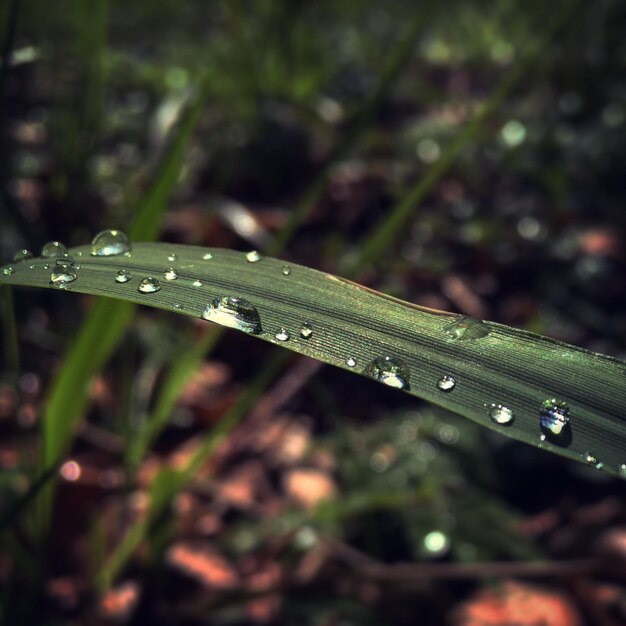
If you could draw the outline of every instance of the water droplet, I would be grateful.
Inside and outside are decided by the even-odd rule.
[[[197,287],[202,287],[203,285],[203,283],[199,280],[195,280],[192,282],[192,286]]]
[[[95,236],[91,243],[91,256],[115,256],[130,253],[131,247],[128,237],[122,231],[113,229],[102,231]]]
[[[67,267],[60,265],[56,265],[50,276],[50,285],[60,288],[68,288],[68,283],[73,282],[77,277],[77,273],[71,266]]]
[[[222,297],[215,299],[208,304],[201,316],[202,318],[222,325],[228,327],[238,329],[248,333],[257,334],[261,333],[262,329],[260,317],[256,307],[246,300],[238,297]]]
[[[618,472],[620,476],[625,477],[626,477],[626,463],[622,463],[618,468]]]
[[[167,256],[167,260],[171,262],[174,262],[178,260],[178,256],[174,253],[172,253]]]
[[[209,252],[207,253],[205,253],[202,258],[204,259],[202,260],[209,260],[213,259],[213,254]]]
[[[16,252],[13,257],[13,262],[19,262],[33,258],[33,255],[31,251],[27,249],[23,249]]]
[[[302,324],[300,331],[300,336],[305,339],[309,339],[312,335],[313,334],[313,330],[312,326],[308,323],[307,324],[306,322]]]
[[[140,281],[137,290],[143,293],[153,293],[158,291],[162,288],[159,282],[156,278],[150,277],[146,277]]]
[[[263,257],[258,251],[254,250],[247,253],[246,254],[246,258],[248,262],[253,263],[261,261]]]
[[[514,415],[513,411],[509,408],[505,406],[498,404],[491,404],[488,411],[490,419],[495,423],[508,426],[512,424],[514,420]]]
[[[174,308],[177,310],[183,310],[184,306],[181,304],[178,303],[174,305]]]
[[[56,268],[68,268],[74,266],[74,259],[68,254],[66,253],[58,256],[55,264]]]
[[[169,268],[164,272],[164,276],[166,280],[175,280],[178,278],[178,274],[174,268]]]
[[[442,391],[446,392],[450,392],[454,389],[456,385],[456,381],[454,377],[450,375],[443,375],[437,382],[437,388]]]
[[[346,360],[346,365],[349,367],[354,367],[358,364],[357,363],[356,359],[352,357],[348,357]]]
[[[465,316],[463,316],[444,327],[444,331],[450,339],[461,340],[472,340],[482,338],[488,335],[490,331],[487,325],[483,322],[479,320]]]
[[[121,283],[125,283],[131,280],[131,274],[128,270],[124,269],[122,269],[117,272],[115,279],[116,282]]]
[[[603,463],[597,459],[598,458],[589,451],[586,451],[583,455],[585,462],[591,465],[597,469],[602,469]]]
[[[7,265],[3,267],[2,272],[5,275],[11,275],[16,272],[14,267],[10,265]]]
[[[405,364],[398,358],[389,356],[375,358],[365,369],[364,373],[374,379],[384,384],[396,388],[409,390],[409,371]]]
[[[543,437],[542,441],[547,440],[561,446],[566,446],[570,445],[572,438],[569,416],[569,407],[567,403],[553,398],[544,401],[540,409],[539,414],[540,427]]]
[[[285,265],[282,269],[282,274],[286,276],[289,276],[291,273],[291,269],[289,266]]]
[[[284,342],[290,340],[290,334],[286,328],[282,327],[276,332],[275,336],[276,340]]]
[[[55,258],[60,255],[67,254],[67,249],[63,243],[56,241],[52,241],[45,244],[42,248],[41,252],[41,256],[45,258]]]

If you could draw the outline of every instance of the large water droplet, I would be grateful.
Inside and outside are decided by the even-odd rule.
[[[161,288],[160,282],[156,278],[152,277],[147,277],[141,280],[137,288],[138,291],[144,293],[153,293],[159,291]]]
[[[169,268],[164,272],[164,276],[166,280],[175,280],[178,278],[178,274],[174,268]]]
[[[2,273],[5,275],[12,275],[14,272],[15,274],[15,268],[11,265],[7,265],[2,268]]]
[[[568,403],[551,398],[543,402],[539,412],[540,429],[544,436],[542,439],[546,439],[555,444],[562,446],[569,446],[572,440],[572,434],[570,426],[569,413],[569,408]]]
[[[483,338],[489,334],[489,327],[483,322],[479,320],[465,316],[463,316],[444,327],[444,332],[450,339],[461,340],[473,340]]]
[[[70,266],[66,266],[57,263],[54,270],[52,272],[50,278],[50,285],[62,288],[67,288],[69,282],[73,282],[77,277],[76,271]]]
[[[290,338],[290,334],[289,332],[286,328],[282,327],[276,332],[275,337],[278,341],[284,342],[289,340]]]
[[[312,335],[313,333],[313,329],[311,325],[306,322],[302,324],[300,331],[300,336],[305,339],[309,339]]]
[[[128,270],[124,269],[120,269],[116,274],[115,281],[119,283],[125,283],[131,280],[131,274]]]
[[[19,250],[14,254],[13,258],[13,262],[19,262],[33,258],[33,255],[31,251],[27,249],[21,249],[23,250]]]
[[[604,464],[594,455],[590,451],[586,451],[583,455],[585,462],[591,465],[597,469],[602,469]]]
[[[126,234],[119,230],[111,229],[102,231],[95,236],[91,243],[91,256],[114,256],[129,253],[131,249],[131,245]]]
[[[449,375],[443,375],[437,382],[437,388],[442,391],[446,392],[450,392],[455,388],[456,384],[456,380],[453,376]]]
[[[260,262],[263,258],[263,257],[258,251],[254,250],[247,253],[246,254],[246,260],[251,263]]]
[[[410,375],[408,369],[401,359],[389,356],[375,358],[365,369],[364,373],[374,379],[386,385],[396,388],[408,390],[410,388],[409,379]]]
[[[514,420],[514,415],[513,411],[509,408],[500,404],[491,404],[488,411],[490,419],[495,423],[508,426],[512,424]]]
[[[63,243],[56,241],[52,241],[45,244],[42,248],[41,252],[41,256],[45,258],[55,258],[62,255],[67,254],[67,249]]]
[[[349,367],[354,367],[358,364],[357,363],[356,359],[352,357],[348,357],[346,360],[346,365]]]
[[[238,297],[222,297],[215,299],[208,304],[201,316],[202,318],[222,325],[228,327],[238,329],[248,333],[257,334],[261,333],[262,329],[260,317],[256,307],[246,300]]]

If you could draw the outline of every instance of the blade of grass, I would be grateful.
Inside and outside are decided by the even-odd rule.
[[[284,262],[269,257],[252,264],[245,254],[225,250],[156,243],[134,243],[131,257],[90,257],[87,245],[72,250],[80,259],[79,278],[70,284],[73,291],[113,297],[199,317],[214,298],[240,297],[255,305],[263,327],[257,337],[316,359],[400,387],[414,395],[458,413],[503,434],[592,465],[614,474],[626,473],[625,363],[525,331],[489,322],[479,322],[450,313],[428,310],[375,292],[343,279],[292,263],[289,276],[282,273]],[[544,402],[553,398],[568,403],[571,416],[570,439],[556,437],[540,438],[539,416]],[[47,259],[34,259],[32,266],[16,264],[14,273],[0,276],[4,283],[49,287],[50,269],[44,269]],[[167,266],[170,253],[178,256],[176,281],[161,280],[161,290],[145,294],[136,289],[144,276],[161,277]],[[131,272],[133,279],[122,285],[113,279],[120,268]],[[399,375],[384,363],[374,361],[388,357],[400,359]],[[216,317],[230,325],[238,321],[232,310]],[[454,379],[451,385],[437,385],[446,374]],[[300,333],[304,322],[311,324],[313,333]],[[210,251],[214,258],[204,261],[203,256]],[[551,408],[553,419],[559,411]]]

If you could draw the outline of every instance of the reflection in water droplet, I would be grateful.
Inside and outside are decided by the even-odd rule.
[[[572,438],[569,415],[569,407],[567,403],[553,398],[544,401],[539,411],[540,423],[540,428],[543,436],[541,440],[547,440],[555,444],[562,446],[566,446],[570,445]]]
[[[261,261],[263,258],[261,254],[258,251],[254,250],[247,253],[246,254],[246,258],[248,262],[253,263]]]
[[[209,260],[213,259],[213,254],[209,252],[205,253],[202,258],[204,259],[202,260]]]
[[[308,339],[312,336],[313,332],[313,328],[310,324],[306,322],[302,324],[300,331],[300,336],[303,338]]]
[[[51,274],[50,279],[50,285],[62,288],[67,288],[69,282],[73,282],[77,277],[77,273],[71,266],[67,267],[57,264]]]
[[[444,327],[444,332],[450,339],[461,340],[471,340],[483,338],[489,334],[489,327],[482,321],[465,316],[463,316]]]
[[[598,458],[589,451],[586,451],[583,455],[584,461],[591,465],[597,469],[602,469],[603,465],[603,463],[597,459]]]
[[[276,340],[284,342],[290,340],[290,334],[286,328],[282,327],[276,332],[275,336]]]
[[[131,274],[128,270],[124,269],[122,269],[117,272],[115,279],[117,283],[125,283],[131,280]]]
[[[346,360],[346,365],[349,367],[355,367],[357,363],[356,359],[352,357],[348,357]]]
[[[164,272],[164,276],[166,280],[175,280],[178,278],[178,274],[174,268],[169,268]]]
[[[14,254],[13,258],[13,262],[19,262],[33,258],[33,255],[31,251],[27,249],[21,249],[23,250],[19,250]]]
[[[493,422],[502,425],[506,425],[508,426],[512,424],[514,420],[514,415],[513,411],[509,408],[505,406],[498,404],[492,404],[489,408],[489,416]]]
[[[91,256],[115,256],[129,253],[131,249],[130,243],[126,234],[119,230],[111,229],[102,231],[95,236],[91,243]]]
[[[160,282],[156,278],[152,277],[146,277],[140,281],[137,290],[142,293],[153,293],[158,292],[161,288]]]
[[[206,307],[201,316],[203,319],[217,323],[227,327],[238,329],[244,332],[255,334],[261,333],[262,329],[260,317],[256,307],[246,300],[236,297],[222,297],[212,300]]]
[[[67,248],[60,242],[56,241],[52,241],[45,244],[42,248],[41,252],[41,256],[45,258],[54,258],[63,254],[67,254]]]
[[[443,375],[437,382],[437,388],[442,391],[446,392],[450,392],[454,389],[456,385],[456,381],[454,377],[450,375]]]
[[[285,265],[282,269],[282,274],[286,276],[289,276],[291,273],[291,269],[289,266]]]
[[[167,256],[167,260],[171,262],[174,262],[178,260],[178,256],[174,253],[172,253]]]
[[[14,272],[15,274],[15,269],[13,266],[9,265],[2,267],[2,273],[5,275],[12,275]]]
[[[374,379],[386,385],[396,388],[408,390],[410,388],[409,379],[409,370],[400,358],[388,356],[375,358],[365,369],[364,373]]]

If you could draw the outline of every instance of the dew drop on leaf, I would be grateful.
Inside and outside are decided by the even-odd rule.
[[[14,272],[15,274],[15,268],[11,265],[7,265],[2,268],[2,273],[5,275],[12,275]]]
[[[258,251],[254,250],[247,253],[246,254],[246,260],[251,263],[255,263],[261,261],[263,258],[261,254]]]
[[[41,256],[45,258],[55,258],[59,256],[67,254],[67,249],[63,243],[56,241],[52,241],[45,244],[42,248],[41,252]]]
[[[349,367],[354,367],[358,364],[357,363],[356,359],[352,357],[348,357],[346,360],[346,365]]]
[[[140,281],[137,290],[142,293],[153,293],[158,292],[161,288],[160,282],[156,278],[152,277],[146,277]]]
[[[67,267],[57,264],[51,274],[50,279],[50,285],[60,288],[67,288],[68,283],[73,282],[77,277],[77,273],[71,266]]]
[[[31,251],[27,249],[21,249],[23,250],[19,250],[14,254],[13,258],[13,262],[17,263],[23,261],[33,258],[33,255]]]
[[[208,252],[204,254],[202,258],[204,260],[209,260],[213,259],[213,254],[209,252]]]
[[[247,333],[258,334],[262,332],[261,320],[256,307],[246,300],[241,298],[225,296],[227,297],[216,298],[207,305],[201,316],[204,319],[228,327],[237,329]]]
[[[282,269],[282,274],[286,276],[289,276],[291,273],[291,269],[289,266],[285,265]]]
[[[289,340],[290,338],[290,334],[289,332],[286,328],[282,327],[276,332],[275,337],[278,341],[284,342]]]
[[[124,269],[120,269],[116,274],[115,281],[118,283],[125,283],[131,280],[131,274],[128,270]]]
[[[508,426],[512,424],[514,420],[514,415],[513,411],[509,408],[500,404],[491,404],[488,413],[491,420],[495,423]]]
[[[305,339],[309,339],[312,335],[313,333],[313,329],[311,325],[306,322],[302,324],[300,331],[300,336]]]
[[[539,411],[539,416],[540,428],[543,436],[541,440],[547,440],[555,444],[562,446],[567,446],[571,443],[572,437],[569,414],[569,407],[567,403],[553,398],[548,399],[543,402]]]
[[[130,242],[126,234],[119,230],[113,229],[110,229],[99,232],[93,239],[91,243],[91,256],[116,256],[129,253],[131,248]]]
[[[175,280],[178,278],[178,274],[174,268],[169,268],[164,272],[164,276],[166,280]]]
[[[203,285],[203,283],[199,280],[195,280],[192,282],[192,286],[197,287],[202,287]]]
[[[586,451],[583,455],[585,462],[591,465],[597,469],[602,469],[603,463],[599,461],[597,457],[589,451]]]
[[[482,321],[465,316],[463,316],[444,327],[444,331],[448,338],[456,340],[473,340],[483,338],[489,334],[489,327]]]
[[[364,373],[373,379],[391,387],[402,389],[410,390],[409,377],[409,370],[400,358],[388,356],[375,358],[365,369]]]
[[[437,388],[442,391],[446,392],[450,392],[455,388],[456,384],[456,380],[453,376],[449,375],[443,375],[437,382]]]
[[[172,253],[167,256],[167,260],[171,262],[174,262],[178,260],[178,256],[174,253]]]

